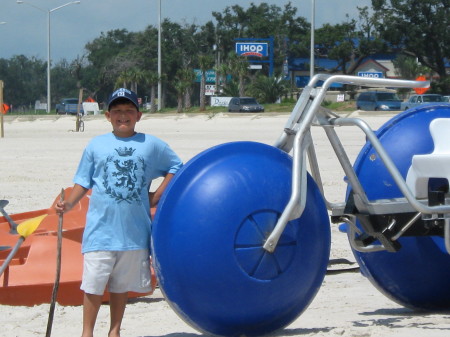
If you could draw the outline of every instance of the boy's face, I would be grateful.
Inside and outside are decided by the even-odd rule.
[[[106,117],[111,124],[113,128],[113,132],[116,136],[124,138],[133,136],[135,133],[135,126],[142,116],[142,112],[138,111],[136,107],[131,103],[120,103],[116,105],[111,106],[110,110],[104,113]]]

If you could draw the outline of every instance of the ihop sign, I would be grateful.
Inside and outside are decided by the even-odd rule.
[[[266,43],[236,43],[236,53],[241,56],[250,56],[263,57],[267,57],[268,55],[268,44]]]
[[[384,77],[382,72],[358,72],[358,76],[362,77],[371,78],[382,78]]]

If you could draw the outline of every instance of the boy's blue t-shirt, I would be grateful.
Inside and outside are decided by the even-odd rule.
[[[74,179],[75,183],[92,190],[83,238],[82,253],[93,251],[104,250],[124,251],[149,248],[150,244],[151,223],[149,199],[149,189],[152,180],[170,173],[176,173],[182,166],[181,160],[167,144],[156,137],[138,132],[134,136],[127,138],[116,137],[112,132],[92,139],[84,151]]]

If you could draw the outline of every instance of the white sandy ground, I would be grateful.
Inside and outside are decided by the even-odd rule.
[[[93,136],[110,131],[110,126],[103,116],[88,116],[85,125],[86,132],[75,132],[75,118],[71,116],[48,116],[20,117],[6,116],[4,123],[4,138],[0,139],[1,158],[0,175],[0,199],[10,200],[6,209],[10,214],[49,207],[62,188],[72,186],[72,178],[84,147]],[[417,313],[396,304],[381,294],[361,274],[353,272],[326,276],[319,293],[304,313],[288,327],[274,334],[276,336],[356,336],[360,337],[411,336],[450,336],[450,313]],[[289,114],[218,114],[209,116],[163,115],[146,115],[138,124],[138,131],[154,134],[165,139],[185,162],[203,150],[215,145],[230,141],[249,140],[273,144],[283,129]],[[130,300],[123,323],[122,337],[153,336],[185,337],[201,335],[183,322],[167,304],[160,291],[156,290],[153,296]],[[31,307],[21,307],[0,305],[0,336],[45,336],[49,308],[48,304]],[[345,188],[342,179],[343,175],[333,153],[322,132],[314,128],[315,142],[327,197],[331,201],[344,201]],[[64,307],[57,304],[53,325],[52,336],[79,336],[81,332],[82,307]],[[364,141],[364,136],[356,128],[347,127],[338,129],[352,162],[358,153]],[[354,261],[346,236],[338,231],[332,224],[332,247],[331,258],[344,258]],[[106,336],[108,329],[108,305],[103,305],[99,314],[95,336]],[[375,130],[393,115],[363,115],[365,119]]]

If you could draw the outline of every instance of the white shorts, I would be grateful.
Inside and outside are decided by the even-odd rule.
[[[151,277],[149,252],[146,248],[141,250],[123,251],[101,251],[89,252],[84,254],[84,261],[83,274],[81,288],[85,293],[97,295],[103,295],[107,284],[109,292],[114,293],[123,293],[131,291],[135,292],[144,293],[151,291]]]

